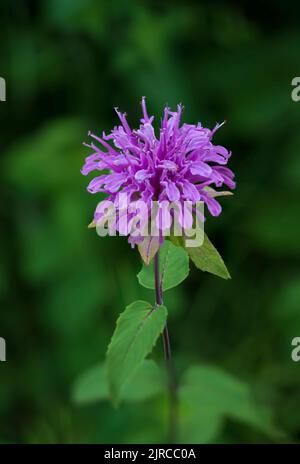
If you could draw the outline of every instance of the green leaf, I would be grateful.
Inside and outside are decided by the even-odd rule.
[[[130,401],[142,401],[153,397],[166,391],[166,383],[165,374],[164,370],[157,366],[153,360],[145,359],[143,363],[136,373],[129,382],[124,388],[121,397],[123,400]]]
[[[157,396],[165,391],[165,376],[163,370],[158,367],[152,360],[145,360],[132,378],[127,384],[123,390],[121,395],[121,399],[127,401],[142,401]],[[72,399],[76,404],[83,405],[110,399],[108,384],[107,380],[106,364],[102,363],[92,367],[78,378],[74,385],[72,393]]]
[[[104,363],[92,367],[82,374],[76,381],[73,388],[72,395],[72,399],[75,403],[80,404],[85,404],[92,403],[96,401],[104,400],[108,398],[108,390],[105,365]]]
[[[230,279],[231,277],[227,268],[222,258],[214,246],[210,241],[207,235],[204,233],[204,240],[203,244],[199,247],[189,247],[185,248],[190,258],[198,269],[211,273],[220,277],[224,279]]]
[[[181,283],[188,275],[189,271],[189,259],[185,250],[174,245],[169,241],[166,240],[160,249],[160,270],[162,287],[164,291],[174,287]],[[145,287],[151,289],[155,289],[155,284],[153,266],[145,265],[145,263],[137,276],[140,284]]]
[[[179,390],[181,417],[181,428],[182,438],[191,443],[205,443],[213,441],[219,432],[225,418],[231,418],[240,421],[257,429],[272,437],[278,437],[279,433],[272,424],[271,417],[269,410],[262,406],[257,404],[252,396],[249,386],[219,368],[207,365],[192,366],[186,373],[183,384]]]
[[[151,351],[157,339],[163,330],[167,317],[167,309],[163,306],[158,306],[154,307],[147,302],[143,301],[136,301],[127,307],[117,320],[116,328],[108,348],[107,355],[107,368],[109,388],[111,396],[115,404],[119,402],[122,390],[126,384],[133,376],[141,365],[144,359]]]

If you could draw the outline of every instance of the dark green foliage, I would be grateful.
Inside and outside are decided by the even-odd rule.
[[[210,422],[210,434],[202,441],[244,443],[281,441],[298,442],[300,435],[299,406],[300,365],[291,361],[291,339],[300,335],[299,209],[300,191],[300,104],[291,100],[291,79],[299,73],[299,5],[275,1],[249,6],[249,2],[176,2],[171,8],[164,2],[144,1],[46,0],[42,2],[4,1],[0,4],[1,76],[7,80],[7,102],[0,102],[1,160],[0,336],[7,341],[7,363],[0,363],[0,442],[43,443],[105,443],[164,443],[166,434],[167,399],[162,395],[149,395],[147,401],[135,404],[126,401],[116,410],[107,401],[79,407],[72,403],[71,393],[74,380],[85,371],[103,360],[117,316],[131,302],[138,299],[152,302],[153,292],[139,286],[136,276],[141,266],[140,257],[120,238],[98,238],[94,229],[87,229],[98,199],[84,191],[88,181],[79,171],[88,150],[81,145],[89,129],[97,131],[109,130],[117,120],[112,108],[118,106],[128,113],[130,122],[137,125],[137,101],[146,94],[150,111],[157,116],[165,104],[183,103],[185,122],[199,121],[210,127],[226,119],[228,123],[217,133],[215,141],[233,150],[230,166],[237,174],[237,189],[233,198],[222,198],[223,216],[207,219],[206,232],[224,259],[233,279],[225,281],[191,266],[190,277],[178,287],[166,292],[164,302],[169,311],[169,326],[178,375],[183,379],[189,365],[204,365],[231,379],[245,399],[243,416],[232,412],[238,403],[230,403],[230,413],[219,405]],[[207,415],[198,411],[199,441]],[[161,359],[161,345],[152,354],[159,365]]]

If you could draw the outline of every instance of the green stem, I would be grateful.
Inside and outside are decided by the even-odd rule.
[[[169,335],[167,325],[165,325],[162,335],[164,349],[164,353],[168,377],[169,399],[169,439],[170,443],[176,443],[177,431],[177,413],[178,409],[177,390],[177,384],[175,371],[173,363]],[[159,250],[154,257],[155,292],[156,294],[156,301],[157,305],[163,305],[163,295],[162,284],[160,280],[159,257]]]

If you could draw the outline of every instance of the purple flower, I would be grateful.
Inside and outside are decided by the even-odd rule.
[[[211,215],[218,216],[221,212],[221,206],[215,198],[219,193],[210,187],[220,187],[224,184],[231,189],[235,189],[234,174],[226,166],[231,154],[225,147],[213,144],[212,139],[215,133],[223,124],[217,124],[213,130],[202,127],[201,122],[195,125],[183,123],[180,127],[182,106],[178,104],[177,111],[172,112],[167,106],[164,111],[159,135],[157,138],[153,125],[154,117],[148,115],[144,96],[141,103],[143,115],[139,129],[132,130],[126,119],[126,115],[115,109],[122,125],[115,127],[109,135],[103,133],[102,138],[92,133],[89,133],[93,140],[90,144],[84,144],[93,150],[92,154],[86,158],[85,163],[81,171],[85,176],[92,171],[100,171],[99,175],[90,182],[87,188],[90,193],[104,192],[108,195],[107,199],[118,205],[120,193],[126,193],[130,205],[142,200],[147,205],[150,212],[154,201],[160,203],[166,200],[180,202],[189,201],[194,203],[200,201],[204,201]],[[101,214],[96,209],[94,221],[96,222]],[[120,231],[121,227],[117,219],[116,229]],[[134,211],[129,218],[134,219]]]

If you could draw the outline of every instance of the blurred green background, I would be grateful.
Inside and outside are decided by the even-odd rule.
[[[216,135],[216,142],[230,148],[234,152],[229,165],[236,173],[238,185],[234,197],[222,200],[223,215],[207,220],[206,231],[223,256],[233,278],[229,282],[191,268],[190,278],[166,295],[172,346],[179,377],[190,364],[200,363],[220,368],[249,387],[259,411],[266,411],[275,433],[241,420],[238,402],[231,415],[216,406],[220,426],[209,429],[210,413],[199,408],[188,433],[183,431],[182,441],[223,443],[300,442],[300,365],[291,361],[291,339],[300,335],[300,248],[298,243],[300,220],[300,104],[291,100],[291,79],[299,74],[299,23],[300,4],[265,0],[258,5],[245,1],[190,2],[65,0],[23,1],[2,0],[0,6],[1,75],[7,81],[7,102],[0,104],[1,162],[0,335],[7,341],[7,363],[0,363],[0,442],[25,443],[160,443],[166,440],[166,398],[156,397],[143,402],[127,403],[116,409],[104,402],[83,406],[74,405],[71,398],[72,384],[81,373],[103,359],[117,316],[129,302],[139,298],[152,299],[152,293],[139,287],[135,276],[140,268],[140,258],[122,238],[99,238],[94,231],[87,229],[98,199],[85,191],[88,180],[79,173],[88,150],[82,146],[89,130],[108,131],[118,122],[112,107],[127,111],[132,126],[138,124],[141,96],[146,94],[150,113],[159,116],[164,105],[185,104],[185,122],[200,121],[209,128],[226,119],[228,123]],[[162,346],[159,342],[153,357],[162,364]],[[223,401],[222,395],[216,394],[216,405]]]

